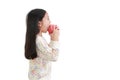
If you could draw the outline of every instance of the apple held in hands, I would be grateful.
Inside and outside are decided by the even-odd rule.
[[[55,29],[59,28],[56,26],[58,25],[51,25],[48,27],[48,31],[50,35],[54,30]]]

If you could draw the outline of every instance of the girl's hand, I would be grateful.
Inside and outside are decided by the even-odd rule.
[[[50,34],[51,40],[56,41],[60,40],[59,39],[59,31],[58,27],[53,30],[53,33]]]

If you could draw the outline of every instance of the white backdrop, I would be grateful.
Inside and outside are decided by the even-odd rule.
[[[52,69],[52,80],[120,80],[120,4],[119,0],[4,0],[0,2],[0,52],[1,56],[0,61],[1,64],[0,69],[0,80],[28,80],[27,74],[28,72],[28,60],[25,59],[24,54],[24,48],[25,36],[26,28],[25,21],[26,15],[29,11],[30,10],[36,8],[42,8],[48,11],[52,23],[57,24],[60,28],[60,51],[59,58],[57,62],[53,62]],[[49,43],[49,38],[47,34],[44,35],[48,41]]]

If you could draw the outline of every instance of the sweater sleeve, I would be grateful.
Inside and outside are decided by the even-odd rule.
[[[37,48],[38,54],[40,57],[40,58],[50,61],[56,61],[58,57],[59,49],[59,42],[57,41],[50,41],[50,43],[48,44],[41,41],[38,41],[37,44]]]

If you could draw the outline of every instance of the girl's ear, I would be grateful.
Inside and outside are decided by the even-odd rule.
[[[38,23],[38,27],[40,27],[41,29],[42,23],[40,20]]]

